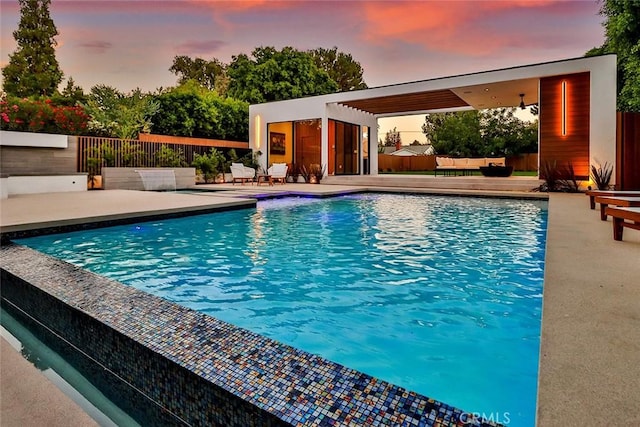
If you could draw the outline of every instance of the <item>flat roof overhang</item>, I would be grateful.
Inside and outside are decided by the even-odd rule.
[[[522,100],[526,106],[536,105],[539,100],[539,83],[541,78],[558,75],[592,71],[593,63],[600,61],[600,57],[583,57],[467,74],[384,86],[337,94],[327,103],[333,103],[365,112],[379,117],[418,114],[431,112],[454,111],[475,109],[477,110],[506,107],[519,107]]]
[[[423,91],[359,99],[340,101],[339,104],[378,116],[408,115],[432,111],[452,111],[474,109],[479,110],[483,109],[509,107],[518,107],[521,101],[520,94],[524,94],[523,100],[527,106],[538,104],[538,90],[539,78],[522,79],[457,87],[428,91]]]

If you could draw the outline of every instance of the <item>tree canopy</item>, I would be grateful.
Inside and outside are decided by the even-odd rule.
[[[398,143],[399,144],[402,144],[401,139],[400,132],[396,130],[398,129],[395,127],[393,129],[386,132],[384,140],[383,145],[387,147],[396,147]]]
[[[617,78],[618,86],[617,108],[621,111],[632,112],[640,112],[640,0],[603,0],[600,12],[606,19],[603,24],[605,28],[605,41],[603,45],[587,52],[586,56],[591,56],[612,53],[617,54],[618,68],[618,74]]]
[[[106,136],[124,139],[135,139],[140,132],[149,132],[153,115],[158,111],[159,103],[155,101],[152,95],[142,93],[140,89],[136,89],[129,94],[124,94],[112,87],[104,85],[96,85],[92,89],[84,106],[85,110],[90,116],[89,129],[91,133],[100,136]]]
[[[517,155],[521,153],[537,151],[537,122],[530,123],[522,121],[515,116],[515,108],[503,108],[489,110],[440,113],[427,115],[421,129],[438,154],[444,154],[459,157],[480,157]]]
[[[253,50],[251,56],[244,54],[234,56],[227,68],[227,73],[230,79],[228,95],[235,98],[251,103],[260,103],[331,93],[338,91],[338,84],[331,78],[327,72],[319,68],[311,56],[292,47],[285,47],[279,51],[273,47],[260,47]]]
[[[331,49],[319,48],[307,51],[313,58],[316,65],[319,69],[326,71],[329,75],[338,85],[340,91],[349,91],[362,89],[366,89],[367,86],[363,79],[363,70],[359,62],[355,61],[351,54],[347,54],[337,51],[337,46]]]
[[[152,132],[161,134],[244,141],[248,140],[248,103],[231,98],[223,98],[215,91],[209,90],[200,86],[198,82],[191,80],[184,84],[160,94],[156,99],[159,104],[159,108],[153,119]]]
[[[18,29],[12,33],[17,43],[17,48],[15,52],[9,55],[9,64],[2,69],[4,80],[4,90],[9,94],[21,97],[38,96],[50,96],[56,93],[58,86],[62,80],[63,74],[56,59],[54,46],[58,44],[54,39],[59,33],[49,13],[50,0],[19,0],[21,13]]]
[[[228,85],[228,79],[226,75],[226,65],[215,58],[209,61],[199,58],[192,59],[186,56],[175,56],[173,62],[169,70],[178,76],[178,84],[181,85],[190,80],[196,81],[204,87],[210,90],[216,90],[220,96],[225,96]]]

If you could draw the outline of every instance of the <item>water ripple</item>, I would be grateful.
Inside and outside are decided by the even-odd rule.
[[[403,195],[360,195],[329,199],[284,199],[260,202],[256,210],[244,210],[30,239],[20,242],[136,287],[396,383],[466,409],[485,413],[509,411],[516,425],[532,423],[534,418],[546,226],[546,204],[541,202]]]

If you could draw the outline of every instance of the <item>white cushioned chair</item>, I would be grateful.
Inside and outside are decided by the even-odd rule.
[[[240,163],[231,163],[232,182],[234,185],[237,180],[242,184],[246,182],[253,182],[256,172],[254,168],[247,167]]]
[[[267,170],[267,174],[270,175],[273,182],[278,181],[285,185],[288,167],[287,163],[275,163]]]

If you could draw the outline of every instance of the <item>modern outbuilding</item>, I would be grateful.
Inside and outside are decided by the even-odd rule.
[[[361,90],[259,104],[250,106],[250,146],[255,152],[260,151],[260,162],[264,168],[273,163],[285,162],[299,166],[317,164],[325,166],[327,175],[376,175],[378,171],[377,146],[377,119],[384,117],[506,107],[539,106],[539,162],[554,161],[559,165],[571,162],[577,176],[588,177],[591,164],[616,163],[616,55],[604,55],[595,57],[585,57],[385,86]]]

